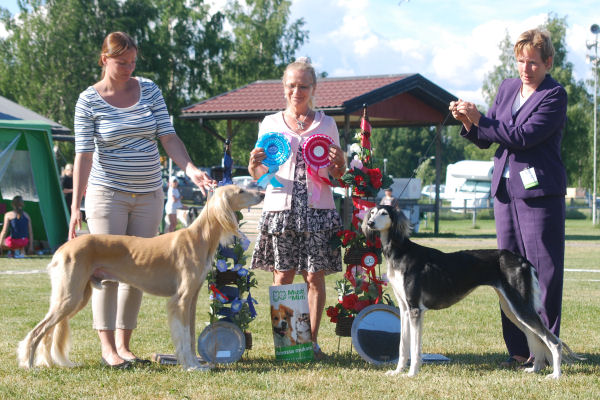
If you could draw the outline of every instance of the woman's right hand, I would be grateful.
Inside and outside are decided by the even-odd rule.
[[[74,239],[76,236],[76,232],[77,230],[81,230],[81,212],[77,209],[74,213],[72,209],[69,227],[68,240]]]
[[[259,179],[263,174],[267,172],[266,167],[262,163],[265,158],[266,158],[266,154],[263,148],[257,147],[252,150],[250,154],[248,169],[251,176],[255,179]]]

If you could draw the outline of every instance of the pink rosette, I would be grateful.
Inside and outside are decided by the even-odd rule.
[[[312,194],[313,199],[316,203],[319,199],[321,188],[323,184],[331,185],[329,179],[319,176],[318,171],[319,169],[327,167],[330,163],[328,156],[330,145],[334,144],[333,139],[327,135],[317,134],[309,137],[302,145],[302,154],[307,167],[307,173],[315,185],[315,189]]]

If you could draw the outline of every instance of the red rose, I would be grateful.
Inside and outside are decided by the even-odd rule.
[[[339,322],[338,321],[338,318],[336,317],[331,317],[330,322],[335,323]]]
[[[331,306],[327,308],[326,313],[328,317],[333,318],[338,316],[339,315],[339,311],[336,307],[332,306]]]
[[[355,305],[356,304],[358,300],[358,296],[354,293],[347,295],[342,298],[342,305],[345,309],[350,310],[354,309]]]
[[[354,306],[356,311],[358,312],[360,311],[371,304],[372,303],[368,300],[364,300],[356,302],[355,306]]]
[[[377,189],[381,188],[382,182],[382,174],[378,167],[374,169],[369,169],[367,172],[368,175],[372,185]]]
[[[352,231],[347,231],[349,230],[345,231],[343,240],[342,241],[342,245],[345,246],[349,243],[348,242],[356,238],[356,233]]]
[[[360,175],[356,175],[354,178],[354,180],[357,186],[359,186],[363,184],[364,182],[364,178]]]

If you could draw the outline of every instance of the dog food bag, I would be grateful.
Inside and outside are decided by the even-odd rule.
[[[274,342],[274,346],[276,359],[295,361],[305,361],[313,359],[313,351],[311,339],[309,311],[307,296],[308,292],[306,283],[301,283],[277,286],[270,286],[269,291],[272,329]]]

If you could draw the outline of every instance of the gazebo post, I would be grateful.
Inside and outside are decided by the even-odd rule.
[[[353,207],[349,189],[346,190],[346,195],[343,200],[342,215],[342,222],[345,229],[349,228],[351,222]],[[347,165],[349,166],[351,161],[349,152],[350,134],[350,114],[346,113],[344,115],[344,131],[343,133],[344,141],[342,149],[345,153],[347,158]]]
[[[442,152],[441,133],[442,125],[438,124],[436,128],[435,151],[435,167],[436,171],[435,182],[436,193],[435,191],[434,229],[434,233],[436,236],[439,232],[439,222],[440,200],[440,187],[442,162]]]

